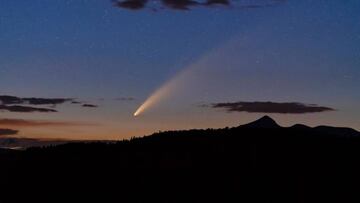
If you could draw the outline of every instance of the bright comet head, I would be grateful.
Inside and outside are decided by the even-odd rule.
[[[155,105],[156,104],[169,93],[171,89],[173,89],[175,85],[175,81],[173,80],[169,81],[171,82],[166,83],[161,87],[154,92],[151,96],[147,98],[143,104],[135,111],[134,116],[138,116],[150,107]]]
[[[139,112],[137,111],[132,115],[135,117],[139,115]]]

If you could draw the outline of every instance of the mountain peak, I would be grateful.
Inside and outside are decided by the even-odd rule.
[[[282,127],[278,125],[275,120],[274,120],[270,117],[266,115],[261,118],[257,120],[241,126],[244,126],[242,127],[257,128],[277,128]]]

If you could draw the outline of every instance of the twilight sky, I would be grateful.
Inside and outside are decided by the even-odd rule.
[[[122,139],[134,136],[140,136],[161,130],[234,126],[245,123],[267,114],[286,126],[301,122],[313,126],[321,124],[352,127],[360,131],[360,0],[233,0],[230,5],[197,5],[179,7],[175,0],[163,5],[160,0],[150,0],[144,8],[120,6],[122,1],[115,3],[108,0],[56,0],[50,1],[36,0],[0,1],[0,95],[16,96],[21,101],[11,102],[0,99],[0,136],[44,139]],[[132,116],[140,105],[153,95],[149,106],[137,117]],[[37,104],[38,99],[62,98],[71,100],[55,104],[50,101]],[[37,112],[41,109],[52,109],[58,112]]]

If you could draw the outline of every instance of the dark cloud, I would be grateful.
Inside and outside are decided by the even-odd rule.
[[[81,102],[77,101],[72,101],[71,104],[83,104]]]
[[[208,0],[206,3],[206,5],[230,5],[230,0]]]
[[[121,98],[117,98],[114,100],[121,101],[132,101],[136,99],[133,97],[119,97]]]
[[[127,9],[134,10],[138,10],[144,8],[147,2],[147,0],[125,0],[123,1],[113,1],[114,6]]]
[[[152,9],[157,9],[156,6],[160,8],[166,8],[174,10],[187,10],[193,7],[197,6],[208,7],[213,7],[214,5],[233,6],[231,7],[246,8],[248,9],[253,8],[262,8],[266,7],[275,6],[284,3],[288,0],[113,0],[114,6],[121,8],[132,10],[139,10],[144,8],[149,7],[150,2],[155,4],[150,4],[156,7]]]
[[[330,111],[334,111],[335,109],[328,107],[321,106],[315,105],[310,105],[301,103],[293,102],[282,103],[274,102],[257,102],[259,101],[251,102],[245,102],[239,101],[241,102],[225,103],[216,103],[211,106],[213,108],[221,108],[226,110],[229,112],[238,112],[261,113],[269,113],[292,114],[296,114],[313,113]]]
[[[84,104],[81,106],[86,107],[99,107],[96,105],[86,104],[86,103],[70,98],[48,98],[26,97],[20,97],[5,95],[0,95],[0,110],[12,112],[20,112],[24,113],[35,112],[58,112],[54,108],[58,105],[66,103],[75,104]],[[50,108],[39,108],[36,106],[40,106],[42,105],[50,105]],[[126,99],[130,100],[130,97]]]
[[[47,126],[85,126],[96,125],[94,124],[89,123],[73,122],[53,121],[41,120],[34,120],[16,119],[0,119],[0,126],[5,126],[24,127],[28,127]]]
[[[40,105],[54,105],[65,104],[63,103],[74,101],[74,99],[68,98],[34,98],[36,97],[30,98],[22,98],[14,96],[4,95],[0,95],[0,103],[4,105],[21,104]]]
[[[22,99],[18,97],[5,95],[0,95],[0,103],[3,104],[20,104],[22,103]]]
[[[82,107],[95,108],[99,107],[97,106],[99,105],[87,104],[83,104]]]
[[[0,105],[0,110],[12,112],[28,113],[35,112],[44,112],[42,113],[51,112],[58,112],[54,109],[48,108],[39,108],[27,106],[15,105]]]
[[[17,130],[9,129],[0,129],[0,136],[5,135],[14,135],[18,134],[18,131]]]
[[[64,104],[62,103],[73,101],[73,99],[59,98],[50,99],[42,98],[23,98],[23,101],[26,103],[33,105],[53,105]]]
[[[162,3],[167,7],[173,9],[182,10],[186,10],[190,8],[188,7],[195,6],[202,4],[196,1],[190,0],[161,0]]]

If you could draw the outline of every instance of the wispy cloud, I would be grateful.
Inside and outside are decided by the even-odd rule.
[[[98,106],[99,105],[89,104],[83,104],[82,107],[93,108],[97,108]]]
[[[118,97],[120,98],[115,98],[116,101],[132,101],[136,99],[133,97]]]
[[[57,112],[57,110],[53,109],[54,108],[58,105],[63,104],[67,102],[75,102],[75,100],[70,98],[48,98],[26,97],[21,97],[6,95],[0,95],[0,110],[4,111],[15,112],[27,113],[36,112],[47,112],[45,113],[52,112]],[[40,106],[41,105],[51,105],[52,108],[42,108],[40,108],[36,106]]]
[[[65,104],[63,103],[74,101],[74,99],[68,98],[37,98],[33,97],[29,98],[23,98],[14,96],[4,95],[0,95],[0,103],[2,103],[4,105],[20,104],[39,105],[54,105]]]
[[[40,108],[27,106],[17,105],[0,105],[0,112],[1,110],[4,111],[15,112],[24,113],[41,112],[45,113],[52,112],[57,112],[57,110],[49,108]]]
[[[59,105],[67,103],[75,105],[78,104],[82,106],[83,107],[92,107],[94,108],[99,106],[91,104],[90,104],[71,98],[49,98],[27,97],[21,97],[6,95],[0,95],[0,111],[4,111],[21,113],[25,113],[40,112],[45,113],[58,112],[55,108]],[[125,98],[124,96],[123,100],[131,100],[132,98],[131,97]],[[43,107],[45,104],[45,108]]]
[[[18,134],[19,131],[18,130],[8,129],[0,129],[0,136],[5,135],[14,135]]]
[[[294,114],[315,113],[331,111],[335,111],[335,109],[328,107],[311,104],[305,104],[297,102],[286,102],[282,103],[276,102],[263,102],[259,101],[249,102],[240,101],[239,102],[216,103],[211,105],[212,108],[219,108],[224,109],[229,112],[237,112],[260,113],[271,113],[290,114]]]
[[[262,8],[267,7],[278,5],[286,2],[288,0],[250,0],[252,1],[246,0],[113,0],[113,6],[121,8],[131,10],[140,10],[145,8],[160,9],[165,9],[165,8],[173,10],[188,10],[193,7],[197,7],[214,8],[214,6],[219,5],[230,7],[230,6],[242,9]]]
[[[122,1],[113,1],[114,6],[121,8],[123,8],[133,10],[138,10],[144,8],[147,2],[147,0],[126,0]]]
[[[97,124],[89,123],[77,122],[59,121],[39,120],[35,120],[15,119],[0,119],[0,126],[22,127],[29,127],[48,126],[92,126]]]

